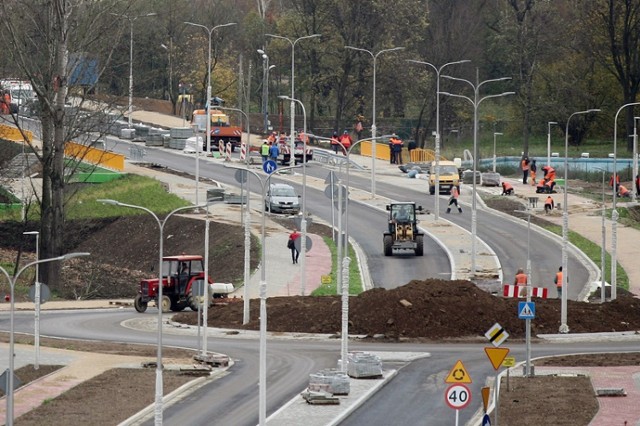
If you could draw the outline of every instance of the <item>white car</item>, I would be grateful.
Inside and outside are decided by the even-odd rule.
[[[271,184],[265,200],[265,210],[275,213],[298,214],[300,210],[300,196],[297,194],[292,186],[287,184]]]

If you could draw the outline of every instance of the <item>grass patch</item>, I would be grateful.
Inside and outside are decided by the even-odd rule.
[[[330,250],[332,258],[331,283],[329,284],[323,284],[311,293],[314,296],[335,295],[339,294],[337,290],[337,265],[335,261],[337,254],[337,248],[335,242],[329,237],[322,237]],[[354,295],[360,294],[363,290],[361,277],[357,260],[353,247],[349,243],[349,256],[351,260],[349,267],[349,294]]]
[[[76,194],[71,204],[66,206],[66,217],[70,219],[99,218],[128,215],[148,214],[140,210],[102,204],[95,200],[102,199],[113,199],[123,203],[137,205],[148,209],[159,215],[165,214],[177,208],[190,205],[189,203],[176,195],[168,193],[162,183],[147,177],[129,174],[120,179],[97,185],[88,185]]]
[[[599,267],[601,263],[601,247],[579,234],[573,231],[569,231],[569,241],[582,251]],[[629,283],[627,274],[619,263],[617,263],[616,270],[616,279],[617,287],[627,290],[629,289]],[[610,254],[605,252],[605,276],[604,278],[606,282],[611,282],[611,258]],[[562,227],[557,225],[550,225],[543,227],[557,235],[562,235]]]

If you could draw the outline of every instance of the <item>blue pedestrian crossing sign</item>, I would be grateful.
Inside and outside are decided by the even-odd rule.
[[[533,302],[519,302],[518,307],[518,315],[519,319],[534,319],[535,317],[535,303]]]
[[[268,160],[263,163],[263,169],[265,173],[270,174],[271,174],[277,170],[277,165],[275,161],[271,160]]]

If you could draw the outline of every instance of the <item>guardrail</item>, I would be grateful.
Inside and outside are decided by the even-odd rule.
[[[33,136],[32,132],[27,130],[23,130],[24,134],[18,128],[4,124],[0,124],[0,139],[3,139],[15,142],[21,142],[25,141],[25,135],[26,137],[26,141],[29,142],[33,140]]]
[[[124,171],[124,155],[102,150],[72,142],[67,142],[65,145],[65,155],[77,159],[77,160],[94,164],[104,167],[119,171]]]

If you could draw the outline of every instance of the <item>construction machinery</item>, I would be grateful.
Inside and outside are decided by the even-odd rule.
[[[229,116],[219,109],[213,107],[209,109],[211,123],[210,127],[211,139],[211,150],[218,150],[219,142],[222,141],[225,147],[230,141],[232,152],[241,146],[242,129],[237,126],[231,126]],[[206,132],[207,118],[205,109],[198,109],[193,112],[193,116],[192,125],[197,126],[198,132]],[[206,151],[206,137],[202,148]]]
[[[141,313],[145,312],[151,300],[165,312],[171,311],[178,312],[188,307],[195,311],[204,303],[204,264],[203,257],[199,255],[180,255],[163,257],[162,270],[162,300],[158,302],[159,277],[141,280],[138,292],[134,300],[134,308]],[[232,284],[222,283],[213,283],[209,276],[206,285],[208,289],[208,301],[210,306],[215,298],[221,298],[232,292],[234,288]]]
[[[413,250],[416,256],[423,256],[424,250],[424,234],[418,229],[416,216],[416,212],[422,212],[422,207],[412,202],[400,202],[387,205],[385,209],[389,212],[388,231],[384,233],[383,241],[384,253],[385,256],[393,256],[393,250]]]

